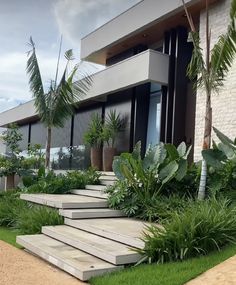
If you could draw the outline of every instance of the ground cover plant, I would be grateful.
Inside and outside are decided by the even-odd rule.
[[[47,225],[54,225],[63,224],[63,218],[61,217],[56,209],[49,208],[45,206],[40,206],[29,203],[20,199],[20,191],[13,191],[11,192],[6,192],[0,195],[0,227],[6,227],[10,229],[15,229],[21,234],[35,234],[41,232],[41,227]]]
[[[207,200],[199,202],[195,202],[181,213],[174,212],[169,220],[162,227],[154,226],[150,226],[147,233],[144,236],[145,247],[140,252],[148,257],[154,262],[161,263],[173,261],[182,260],[201,255],[206,255],[215,250],[221,250],[226,245],[232,243],[236,243],[236,208],[229,207],[229,201],[225,200]]]

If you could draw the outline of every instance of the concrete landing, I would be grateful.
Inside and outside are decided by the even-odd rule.
[[[132,247],[140,248],[144,248],[144,242],[140,239],[147,226],[152,224],[142,222],[138,220],[127,218],[111,218],[99,219],[73,220],[66,218],[65,220],[65,224],[100,236],[123,243]]]
[[[110,272],[121,269],[121,266],[115,266],[104,261],[72,247],[61,242],[44,235],[28,235],[24,236],[17,236],[17,243],[21,245],[28,250],[35,254],[39,256],[43,259],[60,268],[83,281],[87,280],[94,276],[100,275],[104,273]]]
[[[61,225],[63,226],[50,226],[42,227],[42,233],[44,234],[83,251],[93,255],[101,259],[111,263],[115,265],[128,264],[134,263],[138,262],[141,258],[141,256],[125,245],[106,238],[89,233],[69,226]]]
[[[106,199],[108,198],[108,194],[104,193],[101,191],[88,190],[78,189],[73,189],[75,190],[71,190],[71,193],[76,195],[80,195],[84,196],[97,198],[102,199]]]
[[[81,196],[69,194],[60,195],[46,194],[21,194],[20,197],[23,200],[43,205],[46,205],[52,207],[65,209],[66,208],[78,208],[76,209],[85,208],[106,208],[107,204],[106,200],[91,197]]]
[[[105,208],[97,208],[95,209],[60,209],[59,213],[63,216],[72,219],[79,219],[98,218],[103,218],[118,217],[122,217],[126,216],[124,213],[118,210],[116,210]]]

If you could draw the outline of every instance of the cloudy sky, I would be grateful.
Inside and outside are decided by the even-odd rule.
[[[73,48],[77,60],[79,60],[80,44],[80,39],[87,34],[141,0],[0,0],[0,104],[0,112],[15,106],[31,99],[28,86],[28,80],[25,70],[27,58],[26,52],[30,49],[27,43],[31,35],[36,45],[40,67],[45,85],[55,77],[55,70],[60,40],[60,36],[63,35],[63,42],[62,51]]]

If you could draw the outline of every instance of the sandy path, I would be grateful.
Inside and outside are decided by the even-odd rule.
[[[236,256],[234,256],[207,271],[195,279],[185,284],[188,285],[235,285],[236,283]]]
[[[79,281],[71,276],[52,266],[38,258],[22,250],[16,248],[0,240],[0,285],[83,285],[88,284]]]

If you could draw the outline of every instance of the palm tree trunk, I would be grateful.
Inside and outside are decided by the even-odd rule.
[[[50,156],[51,140],[51,127],[47,127],[47,134],[46,149],[45,165],[46,170],[47,169],[51,168],[50,167]]]
[[[211,139],[212,121],[212,117],[211,98],[211,92],[207,90],[206,110],[205,117],[204,140],[203,138],[203,150],[208,149],[210,148],[211,144]],[[202,159],[201,175],[200,180],[199,188],[198,193],[198,198],[199,200],[203,200],[205,197],[206,192],[207,172],[207,164],[205,160],[206,159]]]

